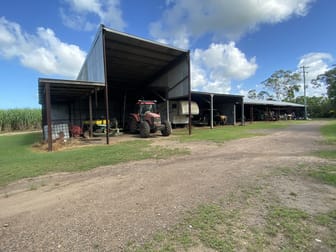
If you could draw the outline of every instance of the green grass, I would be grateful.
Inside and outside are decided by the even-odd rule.
[[[322,127],[321,128],[321,132],[325,139],[326,143],[331,144],[336,144],[336,120],[333,120],[326,125]]]
[[[327,159],[336,159],[336,148],[335,150],[331,149],[333,150],[323,150],[314,152],[314,154],[318,156],[319,157]]]
[[[211,141],[219,143],[230,140],[255,136],[265,134],[265,132],[260,132],[263,130],[282,129],[294,124],[300,124],[305,122],[303,121],[278,121],[274,122],[255,122],[252,124],[248,123],[244,126],[222,126],[211,129],[208,127],[192,127],[192,135],[188,135],[188,129],[175,130],[174,135],[179,137],[180,141]]]
[[[228,204],[203,204],[189,213],[183,220],[169,231],[161,231],[156,233],[152,239],[141,245],[134,242],[130,242],[125,251],[135,251],[139,252],[152,251],[192,251],[196,248],[210,248],[216,251],[230,252],[231,251],[272,251],[276,250],[283,251],[314,251],[313,247],[315,238],[321,238],[320,229],[327,230],[322,237],[324,242],[331,250],[336,248],[336,214],[335,210],[314,216],[296,208],[290,208],[276,203],[276,200],[268,200],[265,204],[265,198],[261,197],[259,199],[258,204],[264,204],[264,212],[259,213],[259,224],[251,225],[249,220],[251,211],[249,210],[258,208],[258,205],[246,205],[239,198],[234,197],[231,203],[234,203],[234,208],[225,208]]]
[[[186,150],[162,148],[154,148],[150,147],[150,141],[133,141],[125,142],[114,145],[105,145],[99,146],[78,148],[74,149],[49,153],[32,151],[31,145],[40,141],[41,133],[30,133],[32,134],[10,135],[4,135],[0,136],[0,187],[13,181],[24,178],[37,176],[49,173],[58,172],[69,172],[82,171],[94,168],[98,166],[109,165],[132,160],[139,160],[151,158],[163,158],[179,154],[187,154]],[[208,141],[221,142],[234,139],[258,135],[258,133],[251,131],[266,129],[279,129],[298,122],[294,121],[280,121],[278,122],[259,122],[251,124],[247,123],[245,127],[237,126],[230,126],[220,127],[210,130],[207,128],[194,128],[191,136],[187,135],[187,130],[176,130],[174,134],[182,141]]]
[[[151,158],[157,158],[159,159],[169,157],[173,155],[187,154],[188,151],[180,149],[172,149],[150,146],[151,142],[142,140],[125,142],[117,144],[76,148],[68,150],[53,152],[41,152],[33,151],[32,145],[40,140],[41,133],[32,133],[27,134],[4,136],[0,136],[0,187],[16,180],[29,177],[33,177],[49,173],[60,172],[71,172],[88,170],[99,166],[110,165],[133,160],[141,160]]]
[[[308,218],[311,217],[306,213],[304,211],[293,208],[290,208],[282,206],[271,206],[268,212],[267,218],[267,224],[265,229],[266,233],[274,237],[279,236],[285,237],[284,242],[281,243],[280,246],[283,251],[306,251],[308,248],[313,237],[313,231],[310,227]]]
[[[243,129],[243,127],[225,126],[227,127],[221,127],[215,128],[210,130],[209,128],[193,128],[192,131],[192,135],[189,136],[187,133],[187,130],[182,130],[174,131],[174,135],[178,136],[180,141],[184,142],[185,141],[205,141],[222,142],[241,138],[254,136],[255,134],[251,133],[246,130]]]
[[[330,145],[330,149],[328,150],[319,151],[315,152],[316,155],[323,158],[332,159],[336,159],[336,147],[335,149],[336,141],[336,120],[330,120],[332,121],[328,121],[328,124],[321,127],[320,131],[324,138],[324,142],[328,145]]]
[[[332,251],[335,251],[336,249],[336,209],[328,212],[317,215],[314,220],[317,224],[330,230],[329,234],[328,234],[323,238],[325,243],[329,246],[329,247],[335,249]]]
[[[331,159],[336,159],[336,147],[335,149],[336,141],[336,120],[331,120],[333,121],[328,122],[328,124],[322,127],[321,128],[321,134],[323,135],[325,143],[329,145],[330,145],[330,149],[326,150],[323,150],[315,152],[315,156],[316,155],[322,158]]]
[[[309,172],[309,174],[312,178],[313,177],[326,184],[328,184],[336,187],[336,166],[330,165],[328,166],[324,166],[320,167],[316,170]]]
[[[225,206],[216,204],[203,204],[188,214],[181,223],[177,225],[170,231],[163,231],[154,235],[154,238],[141,245],[135,243],[130,243],[126,251],[135,251],[139,252],[146,251],[193,251],[193,249],[198,247],[214,249],[216,251],[271,251],[275,248],[281,248],[281,251],[305,251],[310,248],[315,232],[310,225],[315,219],[303,211],[282,206],[268,206],[268,211],[264,217],[265,223],[259,226],[252,226],[244,218],[244,210],[249,209],[253,205],[247,206],[242,203],[234,209],[226,209]],[[284,237],[281,241],[277,241],[277,237]],[[241,199],[234,198],[235,203]],[[324,218],[330,218],[329,216]]]

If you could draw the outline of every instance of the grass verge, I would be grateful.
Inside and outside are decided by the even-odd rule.
[[[168,231],[162,231],[158,232],[144,244],[140,244],[135,241],[129,243],[125,251],[135,251],[139,252],[148,251],[259,251],[336,251],[336,209],[331,209],[327,212],[313,214],[300,209],[287,206],[284,202],[278,199],[275,193],[277,189],[263,179],[262,184],[252,184],[240,186],[238,190],[216,203],[203,204],[186,214],[182,221]],[[290,179],[297,174],[287,174],[283,176]]]
[[[315,170],[311,171],[307,174],[310,174],[308,175],[322,182],[323,183],[331,185],[336,187],[336,167],[332,165],[327,165],[329,166],[322,166]]]
[[[336,129],[336,120],[332,120],[326,125],[322,127],[321,128],[321,132],[324,137],[327,144],[336,144],[336,133],[335,135]]]
[[[336,120],[332,120],[326,125],[322,127],[321,128],[321,134],[323,135],[325,143],[331,147],[329,149],[315,152],[314,154],[322,158],[331,159],[336,159],[336,148],[335,150],[336,142]]]
[[[323,238],[323,247],[328,249],[324,251],[331,251],[336,248],[335,240],[335,211],[314,216],[307,213],[299,209],[291,208],[282,205],[274,204],[275,202],[271,200],[270,204],[264,204],[267,210],[263,210],[259,212],[262,208],[257,206],[239,204],[234,208],[227,208],[223,205],[213,204],[205,204],[200,206],[188,215],[182,222],[177,225],[170,231],[163,231],[156,233],[152,239],[144,244],[140,245],[135,242],[128,244],[126,251],[135,251],[139,252],[150,251],[163,251],[167,252],[178,251],[270,251],[278,250],[283,251],[317,251],[321,248],[319,242]],[[251,219],[258,217],[259,223],[250,224],[256,221]],[[324,230],[323,234],[319,233],[322,228]],[[250,214],[248,217],[246,213]]]
[[[88,170],[99,166],[110,165],[133,160],[140,160],[152,158],[163,159],[175,155],[188,154],[187,150],[175,148],[152,147],[150,141],[139,140],[135,141],[124,142],[112,145],[104,145],[78,148],[56,152],[33,152],[31,146],[40,140],[41,133],[19,134],[18,135],[4,136],[0,136],[0,187],[18,179],[37,176],[55,172],[71,172]]]
[[[193,127],[192,131],[192,135],[188,135],[188,129],[183,129],[174,131],[174,135],[178,136],[180,141],[211,141],[219,143],[230,140],[255,136],[265,134],[265,130],[280,129],[285,128],[291,125],[305,123],[304,121],[278,121],[274,122],[255,122],[252,124],[248,123],[244,126],[222,126],[216,127],[210,130],[208,127]]]

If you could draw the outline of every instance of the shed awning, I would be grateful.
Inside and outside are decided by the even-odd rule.
[[[209,98],[212,94],[215,102],[220,103],[226,103],[231,102],[229,103],[234,103],[238,102],[241,103],[243,96],[241,95],[224,94],[220,93],[217,93],[198,91],[191,91],[192,100],[193,99],[205,98],[210,100]]]
[[[85,81],[72,80],[52,79],[48,79],[40,78],[39,81],[38,88],[39,104],[45,104],[45,90],[46,84],[50,84],[49,85],[51,96],[51,103],[64,103],[87,96],[91,94],[104,88],[105,84],[104,83]]]

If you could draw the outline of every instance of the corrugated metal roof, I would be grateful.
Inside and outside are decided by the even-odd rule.
[[[77,98],[84,97],[89,95],[96,90],[102,89],[106,86],[104,83],[84,81],[72,80],[48,79],[40,78],[38,86],[39,100],[39,104],[45,104],[45,85],[48,84],[50,85],[50,91],[52,95],[51,98],[52,102],[66,102],[71,101]]]
[[[244,98],[244,104],[259,105],[267,105],[287,107],[304,107],[304,105],[300,104],[293,103],[289,102],[278,101],[270,100],[256,100],[252,99]]]
[[[191,91],[192,94],[207,95],[212,95],[216,96],[229,97],[241,98],[244,96],[240,95],[227,94],[219,93],[210,92],[198,91]]]

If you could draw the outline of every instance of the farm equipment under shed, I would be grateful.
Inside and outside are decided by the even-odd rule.
[[[105,136],[106,134],[106,120],[92,120],[90,123],[90,120],[87,120],[83,122],[82,133],[85,138],[91,137],[90,136],[90,126],[92,123],[92,136],[96,137]],[[121,129],[118,126],[118,122],[116,119],[112,119],[110,123],[108,124],[109,126],[109,135],[111,136],[120,135],[121,133],[120,134]]]

